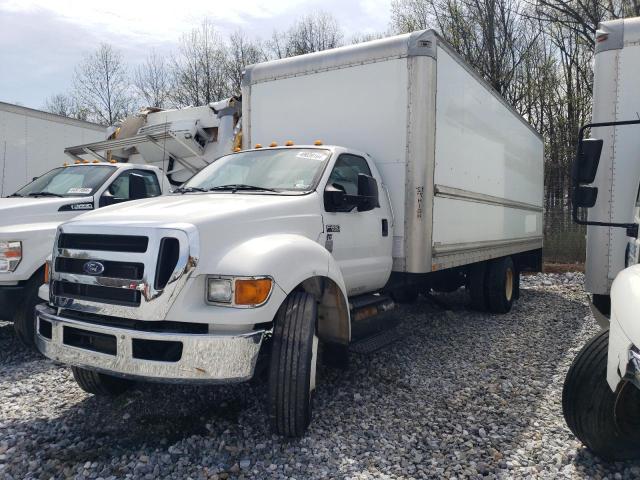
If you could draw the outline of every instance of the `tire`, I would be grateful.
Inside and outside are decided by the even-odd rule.
[[[621,382],[616,391],[612,392],[606,380],[609,330],[607,328],[591,339],[576,356],[566,376],[562,394],[563,415],[568,426],[575,436],[597,455],[608,461],[617,461],[640,458],[640,390],[628,381]]]
[[[42,302],[38,296],[38,291],[43,282],[43,277],[44,273],[43,269],[39,269],[27,282],[25,289],[25,294],[24,298],[17,309],[13,319],[14,330],[18,338],[23,344],[31,349],[36,350],[35,341],[35,335],[36,323],[34,313],[35,306]]]
[[[312,416],[312,404],[317,364],[318,338],[316,334],[317,305],[314,297],[306,292],[294,292],[289,295],[276,314],[273,338],[269,378],[269,412],[273,428],[276,433],[288,437],[301,437],[309,426]]]
[[[513,261],[510,257],[503,257],[488,262],[487,267],[485,289],[486,301],[488,309],[491,313],[501,314],[508,313],[512,306],[515,296],[515,281],[516,271]]]
[[[401,304],[407,304],[415,302],[419,296],[419,292],[418,288],[414,287],[404,287],[393,290],[390,295],[395,302]]]
[[[482,262],[471,265],[469,268],[469,288],[470,292],[471,306],[474,310],[480,311],[484,311],[488,310],[487,299],[485,292],[486,275],[487,267],[486,262]]]
[[[128,390],[133,384],[133,381],[121,378],[88,370],[78,367],[71,367],[73,374],[75,380],[82,390],[88,393],[100,396],[116,396],[121,394]]]

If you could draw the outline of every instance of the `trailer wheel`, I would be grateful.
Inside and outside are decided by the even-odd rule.
[[[503,314],[509,312],[512,306],[515,295],[516,280],[515,278],[517,274],[511,257],[503,257],[488,262],[486,278],[485,292],[488,309],[492,313]]]
[[[23,300],[17,308],[13,321],[14,330],[19,340],[26,346],[36,351],[35,342],[35,318],[34,314],[35,306],[41,302],[38,296],[38,291],[43,282],[42,281],[43,272],[41,268],[28,280],[25,289],[25,295]]]
[[[316,371],[318,363],[318,338],[316,334],[317,305],[314,297],[306,292],[292,292],[285,301],[276,315],[272,346],[269,380],[269,403],[270,415],[273,427],[278,434],[289,437],[299,437],[303,435],[310,423],[312,415],[312,403],[316,382]]]
[[[609,329],[605,329],[591,339],[576,356],[566,376],[562,394],[562,405],[565,421],[575,436],[597,455],[608,461],[626,460],[640,457],[640,390],[628,381],[622,381],[615,393],[611,391],[606,379]]]
[[[78,367],[71,367],[74,378],[81,389],[88,393],[100,396],[116,396],[123,393],[133,385],[133,381],[93,371]]]
[[[486,262],[478,262],[480,263],[473,264],[469,267],[468,276],[468,281],[472,308],[479,311],[487,311],[487,297],[485,293],[486,287],[486,273],[487,267]]]

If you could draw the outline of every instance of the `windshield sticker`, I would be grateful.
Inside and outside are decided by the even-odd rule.
[[[304,180],[299,180],[295,182],[294,187],[294,188],[299,189],[306,189],[310,187],[309,183],[308,185]]]
[[[87,194],[91,193],[92,189],[93,188],[79,187],[73,187],[68,189],[67,194]]]
[[[301,158],[312,160],[322,161],[326,158],[326,154],[321,152],[307,151],[301,151],[297,153],[296,157]]]

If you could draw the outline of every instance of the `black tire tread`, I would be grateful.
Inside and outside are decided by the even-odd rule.
[[[501,257],[488,262],[487,267],[487,273],[485,286],[486,302],[491,313],[502,314],[508,313],[511,309],[512,304],[514,299],[512,294],[511,300],[507,300],[505,294],[505,273],[508,268],[511,268],[515,277],[516,272],[513,261],[510,257]]]
[[[75,380],[82,390],[88,393],[101,396],[116,396],[128,390],[133,383],[129,380],[115,377],[78,367],[72,367],[72,372]]]
[[[486,311],[488,307],[485,292],[485,287],[487,266],[486,262],[480,262],[469,266],[469,286],[471,302],[471,307],[478,311]]]
[[[40,302],[38,295],[38,291],[43,282],[44,268],[40,268],[27,282],[25,289],[25,297],[18,307],[13,319],[13,326],[17,337],[23,344],[31,349],[36,350],[35,337],[35,331],[36,327],[35,323],[34,310],[35,306]]]
[[[597,455],[608,461],[632,459],[640,457],[640,443],[626,437],[618,431],[615,420],[615,405],[617,394],[624,385],[621,385],[616,393],[612,392],[606,380],[609,330],[605,329],[595,336],[579,351],[566,376],[562,394],[562,407],[565,420],[572,433]]]
[[[309,392],[310,372],[309,366],[312,353],[312,344],[316,326],[317,306],[313,296],[305,292],[293,292],[285,301],[276,315],[272,347],[272,355],[269,378],[269,391],[270,415],[274,429],[279,434],[289,437],[298,437],[303,435],[311,420],[311,392]]]

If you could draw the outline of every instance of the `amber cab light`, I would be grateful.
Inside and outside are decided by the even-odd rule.
[[[269,278],[263,278],[259,279],[237,279],[235,283],[235,305],[259,305],[263,303],[268,299],[272,286],[272,280]]]

